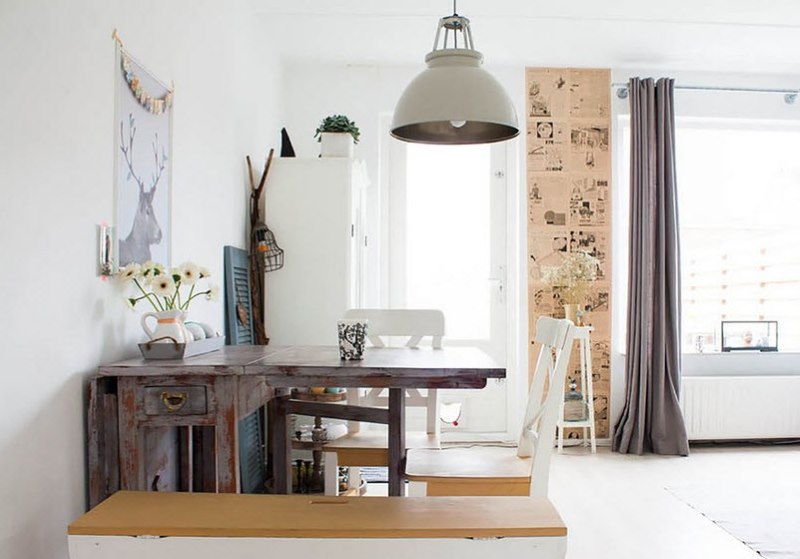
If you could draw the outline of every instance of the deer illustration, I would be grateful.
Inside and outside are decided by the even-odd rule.
[[[143,180],[136,172],[134,168],[134,140],[136,131],[135,120],[129,113],[129,126],[127,144],[124,135],[124,124],[120,121],[120,148],[125,160],[128,171],[127,181],[133,180],[137,183],[139,190],[139,199],[130,233],[119,244],[119,265],[124,266],[133,262],[141,263],[151,259],[150,245],[161,243],[162,237],[162,231],[157,221],[153,207],[153,200],[156,193],[156,189],[166,167],[167,157],[164,147],[159,145],[158,135],[156,132],[152,145],[155,162],[154,171],[151,177],[151,187],[147,189]]]

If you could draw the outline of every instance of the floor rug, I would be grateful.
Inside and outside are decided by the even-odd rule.
[[[767,559],[800,559],[800,480],[771,479],[766,474],[764,480],[735,483],[696,483],[667,487],[668,491]]]

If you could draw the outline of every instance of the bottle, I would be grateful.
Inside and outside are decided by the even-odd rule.
[[[571,376],[569,379],[569,390],[565,396],[564,407],[564,412],[563,416],[565,421],[585,421],[588,417],[588,407],[581,392],[577,390],[577,382]]]

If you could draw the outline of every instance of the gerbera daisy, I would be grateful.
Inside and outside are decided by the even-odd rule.
[[[196,264],[190,262],[186,262],[180,266],[179,270],[181,277],[181,283],[190,286],[194,285],[201,276],[200,270]]]
[[[175,282],[171,276],[164,275],[160,275],[152,279],[152,287],[153,293],[158,296],[165,297],[170,297],[175,293],[176,287]]]

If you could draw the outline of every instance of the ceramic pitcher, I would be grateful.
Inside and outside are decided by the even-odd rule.
[[[149,312],[144,313],[141,318],[141,325],[150,340],[161,342],[171,342],[173,338],[177,343],[186,343],[192,340],[191,335],[185,327],[184,322],[186,318],[186,312],[182,310],[165,310],[167,311]],[[153,317],[156,321],[155,328],[151,329],[147,319]]]

